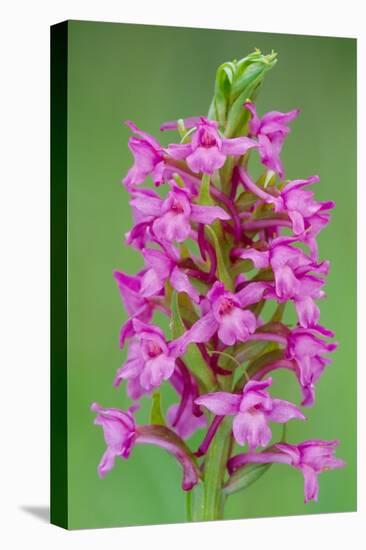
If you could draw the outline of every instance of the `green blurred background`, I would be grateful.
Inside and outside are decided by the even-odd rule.
[[[113,269],[118,268],[132,274],[142,265],[138,254],[125,246],[123,238],[131,223],[127,194],[119,182],[133,161],[126,144],[130,133],[121,122],[128,118],[145,130],[159,137],[159,126],[162,121],[206,113],[211,99],[216,68],[222,62],[245,56],[256,47],[267,53],[274,49],[278,54],[278,64],[267,74],[257,102],[259,111],[301,109],[301,115],[295,122],[282,154],[288,179],[307,177],[318,172],[322,178],[316,189],[318,200],[332,199],[337,203],[332,222],[320,237],[321,257],[331,259],[332,267],[327,286],[327,299],[321,303],[322,323],[336,331],[340,346],[331,365],[318,384],[316,406],[307,411],[308,421],[289,424],[289,440],[295,442],[307,438],[341,439],[338,455],[347,461],[347,468],[320,475],[320,502],[303,505],[303,481],[299,471],[276,464],[255,484],[246,491],[230,497],[226,507],[226,519],[351,511],[356,509],[356,158],[356,41],[349,39],[71,21],[69,25],[68,153],[69,157],[69,275],[68,424],[69,527],[84,528],[178,522],[185,521],[185,496],[180,488],[181,472],[174,460],[160,449],[149,446],[136,446],[129,461],[117,460],[115,469],[102,480],[98,478],[96,468],[105,447],[101,428],[92,425],[94,414],[89,411],[93,400],[106,407],[126,407],[129,402],[124,393],[124,387],[112,388],[112,380],[125,355],[118,346],[119,327],[126,318],[112,274]],[[278,373],[273,389],[279,396],[299,402],[299,391],[291,374]],[[148,421],[149,403],[146,398],[138,415],[141,421]],[[175,394],[166,389],[164,407],[172,402]],[[203,435],[199,433],[192,444],[197,444]]]

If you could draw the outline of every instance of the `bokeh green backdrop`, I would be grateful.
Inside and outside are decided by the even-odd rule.
[[[276,464],[252,487],[231,497],[226,507],[226,518],[238,518],[351,511],[356,507],[356,215],[356,41],[348,39],[71,21],[69,25],[68,89],[69,335],[68,362],[68,466],[69,528],[85,528],[185,521],[185,496],[180,488],[181,472],[172,458],[159,449],[148,446],[136,446],[129,461],[117,460],[115,469],[103,480],[98,479],[96,467],[105,448],[101,428],[94,426],[90,405],[95,400],[103,406],[126,407],[129,403],[123,388],[112,388],[113,377],[125,357],[118,344],[119,327],[126,318],[112,274],[113,269],[118,268],[132,274],[141,266],[139,255],[125,246],[123,238],[131,223],[127,194],[120,182],[132,162],[127,145],[129,131],[121,122],[128,118],[147,131],[158,136],[160,123],[167,120],[206,113],[212,96],[215,71],[219,63],[244,56],[256,47],[266,53],[273,49],[278,53],[278,65],[267,74],[257,102],[260,113],[273,109],[285,111],[300,106],[301,116],[291,125],[293,129],[283,151],[287,177],[291,179],[319,173],[322,181],[316,188],[318,198],[335,200],[337,205],[331,224],[320,237],[321,256],[331,260],[332,267],[327,286],[327,299],[321,303],[322,323],[336,331],[340,347],[318,385],[316,407],[307,411],[308,422],[289,424],[289,439],[293,442],[308,438],[341,439],[338,453],[347,463],[346,468],[320,475],[320,502],[303,505],[303,481],[299,471]],[[299,390],[290,374],[276,374],[275,391],[284,398],[299,400]],[[147,421],[148,403],[145,399],[138,417]],[[164,405],[171,403],[172,394],[166,393]]]

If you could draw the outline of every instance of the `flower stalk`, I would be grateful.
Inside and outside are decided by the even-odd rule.
[[[229,418],[224,418],[214,436],[206,455],[204,469],[204,492],[203,515],[201,520],[215,520],[223,518],[225,496],[222,490],[226,471],[226,466],[229,456],[229,452],[231,444],[231,423]]]

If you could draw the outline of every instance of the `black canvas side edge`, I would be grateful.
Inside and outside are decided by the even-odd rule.
[[[64,528],[68,528],[68,476],[67,453],[67,114],[68,22],[63,22],[51,27],[51,194],[51,359],[51,457],[50,516],[51,523]]]

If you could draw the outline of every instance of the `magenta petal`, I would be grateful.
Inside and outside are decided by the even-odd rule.
[[[296,236],[297,235],[301,234],[305,231],[304,219],[300,212],[294,211],[288,211],[288,215],[292,223],[293,230]]]
[[[303,268],[307,266],[310,269],[312,265],[311,259],[300,250],[289,246],[291,242],[284,238],[281,237],[272,242],[271,247],[271,264],[274,270],[287,266],[294,270],[299,267]],[[297,238],[292,236],[291,240],[293,241]]]
[[[191,217],[192,221],[199,223],[207,224],[211,224],[215,219],[228,220],[230,219],[230,215],[226,212],[221,207],[215,206],[206,206],[192,205],[192,212]]]
[[[162,204],[162,200],[157,197],[155,198],[140,194],[136,194],[130,202],[131,206],[136,209],[145,216],[159,216],[161,212]]]
[[[267,424],[266,417],[262,412],[258,411],[259,412],[246,412],[237,414],[234,419],[233,426],[233,433],[236,441],[240,445],[248,444],[250,451],[258,446],[265,447],[269,442],[271,438],[271,431]]]
[[[264,451],[262,452],[248,452],[234,456],[228,461],[228,468],[230,475],[239,468],[247,464],[263,464],[270,463],[291,464],[291,458],[281,453],[269,452]]]
[[[241,252],[239,257],[242,259],[250,259],[253,263],[255,268],[260,269],[265,268],[269,266],[269,251],[260,251],[253,249],[249,249]]]
[[[300,287],[300,283],[296,277],[292,269],[286,265],[275,270],[275,284],[277,296],[281,299],[289,299],[295,296],[298,292]]]
[[[145,362],[145,366],[141,374],[140,378],[140,382],[143,388],[147,390],[151,389],[151,388],[160,386],[163,380],[169,379],[173,373],[175,364],[175,359],[163,353],[158,356]]]
[[[153,268],[160,278],[165,280],[169,277],[170,271],[174,264],[172,260],[165,253],[160,250],[156,249],[147,249],[145,248],[142,252],[142,254],[146,263],[149,267]]]
[[[301,469],[304,479],[304,487],[305,503],[307,503],[311,500],[318,501],[318,492],[319,490],[317,476],[316,472],[310,467],[306,465],[301,465],[300,469]]]
[[[127,311],[129,315],[134,315],[145,306],[146,300],[140,295],[141,281],[141,275],[135,276],[131,276],[127,275],[122,272],[115,271],[113,275],[117,282],[120,294]]]
[[[208,292],[207,295],[208,300],[212,303],[216,302],[218,299],[226,293],[224,284],[218,281],[216,281]]]
[[[324,336],[331,338],[333,338],[335,335],[334,331],[331,330],[321,325],[317,325],[313,327],[314,329],[315,330]],[[334,343],[335,344],[338,346],[338,344]]]
[[[314,299],[320,299],[324,297],[324,291],[321,289],[324,285],[324,280],[311,275],[304,275],[298,280],[300,281],[299,298],[308,296]]]
[[[134,157],[134,165],[131,167],[123,181],[123,182],[129,190],[133,189],[135,185],[142,183],[145,179],[154,169],[157,164],[161,162],[162,158],[159,152],[153,146],[143,139],[132,137],[129,141],[129,147]]]
[[[225,155],[232,156],[240,156],[246,153],[250,148],[257,147],[257,142],[251,138],[245,137],[237,137],[239,138],[223,139],[222,144],[221,150]]]
[[[172,211],[168,211],[160,217],[157,217],[153,223],[153,231],[158,239],[163,240],[182,242],[188,238],[191,232],[191,228],[189,223],[189,219],[183,214],[177,214]]]
[[[102,426],[104,434],[104,438],[107,446],[107,450],[104,454],[98,468],[99,474],[102,477],[114,466],[114,457],[119,456],[123,458],[127,458],[131,451],[135,437],[135,425],[133,417],[130,411],[126,412],[113,408],[105,409],[96,403],[93,403],[90,409],[98,414],[94,421],[95,424]]]
[[[335,449],[339,441],[308,440],[296,445],[292,445],[283,443],[274,445],[276,448],[286,454],[290,457],[292,466],[301,470],[304,477],[304,484],[305,502],[312,500],[317,500],[318,494],[318,487],[317,474],[325,470],[344,466],[344,462],[333,456]]]
[[[94,403],[91,408],[93,411],[98,412],[98,414],[94,421],[95,424],[103,426],[105,440],[108,447],[112,448],[117,454],[122,454],[125,447],[135,430],[135,426],[133,418],[130,413],[113,408],[105,409]]]
[[[123,348],[125,343],[126,339],[130,338],[135,335],[135,331],[133,327],[133,323],[131,319],[130,319],[121,327],[119,340],[120,344],[120,347]]]
[[[141,352],[140,344],[136,341],[132,341],[129,345],[128,353],[126,362],[122,367],[118,369],[113,385],[117,388],[120,384],[123,379],[129,379],[138,377],[142,370],[144,364]]]
[[[268,283],[258,282],[254,282],[252,283],[248,283],[243,289],[238,292],[235,296],[239,301],[241,306],[244,308],[248,306],[254,304],[258,302],[262,299],[264,294],[268,287]]]
[[[224,416],[225,415],[232,415],[236,414],[239,410],[241,396],[239,395],[226,392],[214,392],[216,393],[211,393],[201,396],[195,400],[195,404],[201,405],[205,407],[209,410],[216,415]]]
[[[211,338],[218,328],[218,324],[215,319],[212,313],[209,312],[196,322],[186,334],[186,339],[187,343],[192,342],[198,343],[202,343],[206,342]]]
[[[200,301],[199,293],[197,291],[191,284],[187,275],[177,267],[172,270],[170,278],[170,282],[173,288],[179,292],[186,292],[189,297],[196,303],[198,304]]]
[[[312,176],[307,179],[300,179],[291,181],[288,183],[286,185],[283,189],[282,193],[286,194],[290,191],[298,189],[312,184],[317,183],[320,181],[320,177],[317,175],[313,175],[315,176]]]
[[[159,326],[148,324],[138,319],[134,318],[132,321],[135,332],[141,340],[145,339],[152,340],[156,341],[157,344],[164,349],[167,349],[164,334],[162,330]]]
[[[270,140],[267,135],[263,134],[258,135],[259,148],[259,152],[262,163],[269,169],[279,174],[280,178],[283,178],[284,174],[283,166],[279,156],[282,145],[284,138],[281,136],[278,137],[276,141],[274,139]]]
[[[142,369],[143,365],[141,358],[131,361],[126,362],[124,366],[118,369],[116,375],[113,385],[116,387],[120,385],[121,381],[125,379],[135,378],[139,375]]]
[[[161,149],[161,147],[158,141],[152,136],[146,132],[145,132],[141,130],[130,120],[125,120],[124,122],[126,126],[127,126],[135,133],[141,138],[145,140],[148,144],[157,149]]]
[[[290,111],[285,113],[278,111],[271,111],[267,113],[262,117],[261,122],[263,131],[269,134],[276,132],[288,133],[289,129],[286,125],[293,120],[299,115],[300,111],[299,109],[294,109]]]
[[[224,154],[220,152],[216,145],[209,147],[198,147],[188,156],[186,160],[189,167],[193,172],[198,173],[203,172],[201,173],[212,174],[216,170],[222,167],[225,162],[226,158]]]
[[[307,440],[298,445],[301,455],[301,462],[313,468],[317,473],[327,469],[343,467],[345,462],[333,456],[335,449],[339,443],[337,440],[333,441],[315,440]]]
[[[184,160],[191,152],[191,145],[189,144],[172,144],[168,146],[167,151],[170,156],[177,160]]]
[[[158,186],[162,183],[164,182],[164,177],[167,173],[167,168],[164,160],[161,161],[157,163],[156,163],[154,167],[151,172],[151,177],[155,185]]]
[[[240,413],[250,412],[253,410],[264,412],[267,416],[267,411],[271,409],[272,405],[272,400],[270,396],[267,392],[257,391],[247,391],[244,388],[243,396],[240,405]]]
[[[259,117],[257,115],[255,104],[249,101],[245,103],[244,102],[244,107],[248,110],[249,110],[252,116],[251,121],[250,119],[249,125],[250,133],[253,135],[257,135],[258,131],[259,131],[260,123]]]
[[[300,325],[303,327],[310,327],[317,324],[320,316],[320,310],[311,297],[306,297],[302,299],[296,298],[295,305]]]
[[[127,380],[126,390],[127,394],[130,399],[135,400],[140,399],[143,395],[147,394],[152,390],[147,390],[141,386],[139,377],[135,377],[137,378],[131,378]]]
[[[313,384],[308,384],[310,385],[301,386],[301,392],[302,398],[301,405],[304,407],[311,407],[314,405],[315,399],[315,388]]]
[[[269,387],[272,383],[272,379],[273,378],[269,377],[264,380],[250,380],[245,384],[244,388],[243,393],[254,392],[260,392],[264,390]]]
[[[102,457],[97,469],[99,474],[100,478],[104,478],[107,473],[112,469],[115,463],[115,461],[116,453],[114,452],[109,448],[108,447]]]
[[[283,113],[276,111],[268,112],[260,119],[257,115],[255,106],[251,102],[247,102],[243,105],[251,112],[252,117],[249,123],[249,129],[251,134],[258,137],[259,151],[262,163],[270,169],[278,173],[281,178],[283,177],[283,167],[280,159],[280,155],[283,143],[286,136],[290,130],[287,125],[292,120],[298,115],[299,111],[296,109],[287,113]]]
[[[314,332],[319,330],[318,327],[314,327],[314,329],[310,330],[298,328],[291,331],[288,336],[289,346],[292,355],[299,359],[301,359],[307,356],[312,357],[333,351],[337,348],[337,344],[335,342],[327,343],[320,338],[314,335]],[[334,333],[325,329],[324,332],[318,331],[322,334],[326,336],[333,337]]]
[[[142,278],[141,283],[141,291],[140,289],[141,296],[147,297],[154,296],[164,287],[165,280],[158,275],[154,269],[150,269],[145,272]]]
[[[243,342],[247,340],[249,336],[255,332],[257,324],[255,315],[250,310],[242,310],[235,306],[230,313],[221,317],[218,330],[218,336],[223,343],[227,345],[232,345],[239,341]]]
[[[286,454],[290,459],[293,466],[298,466],[301,458],[300,453],[298,446],[285,443],[279,443],[275,445],[275,448]]]
[[[183,120],[186,129],[189,129],[196,126],[201,122],[202,122],[202,117],[188,117]],[[162,131],[169,130],[173,130],[178,128],[178,123],[177,119],[172,121],[168,121],[164,123],[160,126],[160,130]]]
[[[290,420],[295,418],[305,420],[306,417],[303,414],[296,406],[289,402],[284,400],[278,399],[272,399],[272,410],[267,414],[267,418],[271,421],[279,423],[284,423]]]

